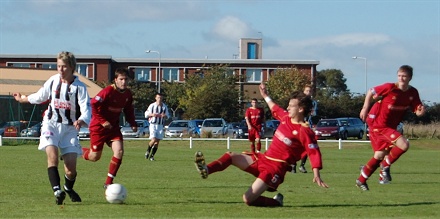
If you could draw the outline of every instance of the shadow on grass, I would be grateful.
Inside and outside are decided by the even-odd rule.
[[[299,207],[312,208],[316,207],[320,208],[325,207],[332,207],[330,208],[337,207],[401,207],[410,206],[429,205],[433,205],[440,204],[440,202],[415,202],[411,203],[405,203],[385,204],[340,204],[320,205],[296,205],[291,207]]]

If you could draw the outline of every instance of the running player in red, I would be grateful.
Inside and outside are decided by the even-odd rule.
[[[264,120],[264,112],[263,108],[257,106],[258,103],[256,98],[251,99],[251,107],[250,107],[246,110],[245,117],[246,122],[248,127],[248,138],[251,143],[251,150],[253,153],[258,152],[258,154],[261,150],[261,140],[260,142],[261,137],[260,135],[262,127],[262,124]]]
[[[92,118],[90,126],[90,148],[83,148],[83,158],[93,162],[98,161],[101,157],[104,144],[105,143],[112,149],[113,153],[109,166],[107,177],[104,185],[105,189],[110,184],[112,184],[115,177],[121,164],[124,152],[123,139],[120,129],[120,123],[119,119],[122,112],[124,113],[126,119],[130,124],[133,131],[137,132],[137,125],[135,121],[134,109],[132,104],[133,100],[132,94],[128,87],[128,70],[124,69],[117,69],[115,72],[114,84],[108,86],[99,92],[91,101],[92,109]]]
[[[206,165],[202,152],[198,151],[195,155],[195,164],[202,178],[207,178],[209,174],[224,170],[231,165],[233,165],[253,175],[257,178],[243,196],[243,201],[250,206],[283,206],[283,195],[279,193],[272,198],[261,196],[266,191],[274,192],[283,181],[288,166],[300,160],[303,153],[308,153],[310,158],[312,168],[314,173],[313,182],[317,183],[320,187],[328,188],[327,184],[323,182],[320,176],[320,169],[322,169],[322,162],[321,153],[316,140],[315,135],[304,120],[305,116],[308,115],[312,107],[312,99],[301,92],[295,92],[291,94],[287,111],[274,103],[268,95],[264,84],[262,83],[259,88],[262,96],[268,104],[274,118],[280,120],[280,124],[275,133],[271,144],[267,152],[250,154],[241,153],[227,152],[218,159]]]
[[[363,107],[360,113],[360,118],[368,123],[370,130],[370,139],[374,153],[373,157],[369,160],[367,164],[361,167],[361,173],[359,177],[356,181],[356,185],[363,191],[369,190],[366,180],[373,174],[376,169],[380,167],[380,184],[387,184],[391,180],[390,169],[390,165],[397,161],[409,148],[409,141],[397,131],[396,128],[403,118],[405,113],[410,110],[418,116],[422,116],[425,112],[425,108],[420,99],[417,89],[409,85],[413,75],[413,67],[406,65],[402,65],[397,72],[398,83],[387,83],[371,88],[366,96]],[[368,113],[369,107],[372,99],[378,100]]]

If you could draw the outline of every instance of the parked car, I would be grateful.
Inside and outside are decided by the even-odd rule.
[[[280,123],[280,121],[278,120],[267,120],[262,127],[262,138],[272,138],[276,131]]]
[[[201,128],[204,120],[200,119],[195,119],[193,120],[189,120],[188,125],[189,123],[190,133],[191,133],[190,135],[194,137],[200,137],[201,133]]]
[[[240,122],[232,122],[227,124],[227,134],[225,134],[229,137],[236,138],[238,138],[239,129],[240,127]]]
[[[79,138],[89,138],[90,136],[90,132],[88,127],[81,127],[78,133]]]
[[[29,128],[23,129],[21,132],[21,137],[39,137],[41,134],[41,130],[42,124],[43,123],[39,122],[38,123]]]
[[[192,134],[190,132],[189,124],[189,120],[173,120],[165,129],[165,137],[181,137],[184,135]]]
[[[133,132],[133,131],[130,124],[127,122],[125,123],[123,127],[121,127],[121,132],[123,136],[123,137],[132,138],[137,138],[145,136],[147,134],[149,134],[149,124],[148,120],[135,120],[137,124],[138,127],[137,132]]]
[[[208,118],[204,120],[202,124],[201,131],[202,135],[205,131],[207,133],[211,132],[214,137],[220,137],[226,135],[227,131],[227,125],[226,121],[222,118]]]
[[[21,133],[22,130],[32,126],[38,123],[37,121],[10,121],[6,123],[3,136],[6,137],[20,137]]]
[[[404,129],[403,131],[404,127],[404,124],[401,122],[400,122],[397,127],[396,130],[403,135]],[[366,140],[369,140],[370,139],[369,132],[369,127],[367,127],[366,134]]]
[[[2,122],[0,125],[0,136],[3,136],[5,128],[7,124],[6,122]]]
[[[329,138],[340,139],[346,140],[349,137],[357,137],[358,139],[362,139],[365,132],[365,125],[359,118],[349,117],[345,117],[343,118],[327,119],[323,119],[318,122],[315,128],[315,134],[318,139],[325,139]]]

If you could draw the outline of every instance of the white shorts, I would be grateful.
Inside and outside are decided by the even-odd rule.
[[[59,148],[61,155],[69,153],[75,153],[79,156],[82,155],[82,150],[78,137],[78,132],[73,125],[68,125],[60,123],[49,121],[43,121],[41,130],[40,143],[38,149],[44,151],[46,147],[51,145],[56,146]]]
[[[149,139],[153,139],[154,138],[162,140],[164,137],[163,125],[153,124],[150,123],[149,128],[150,133],[149,138]]]

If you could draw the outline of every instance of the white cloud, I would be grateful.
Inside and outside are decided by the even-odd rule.
[[[225,40],[232,42],[239,42],[237,41],[241,38],[248,37],[253,34],[251,33],[255,33],[258,31],[252,30],[252,29],[249,24],[248,24],[244,22],[238,18],[233,16],[226,16],[218,21],[213,27],[208,34],[211,38],[212,37]]]

